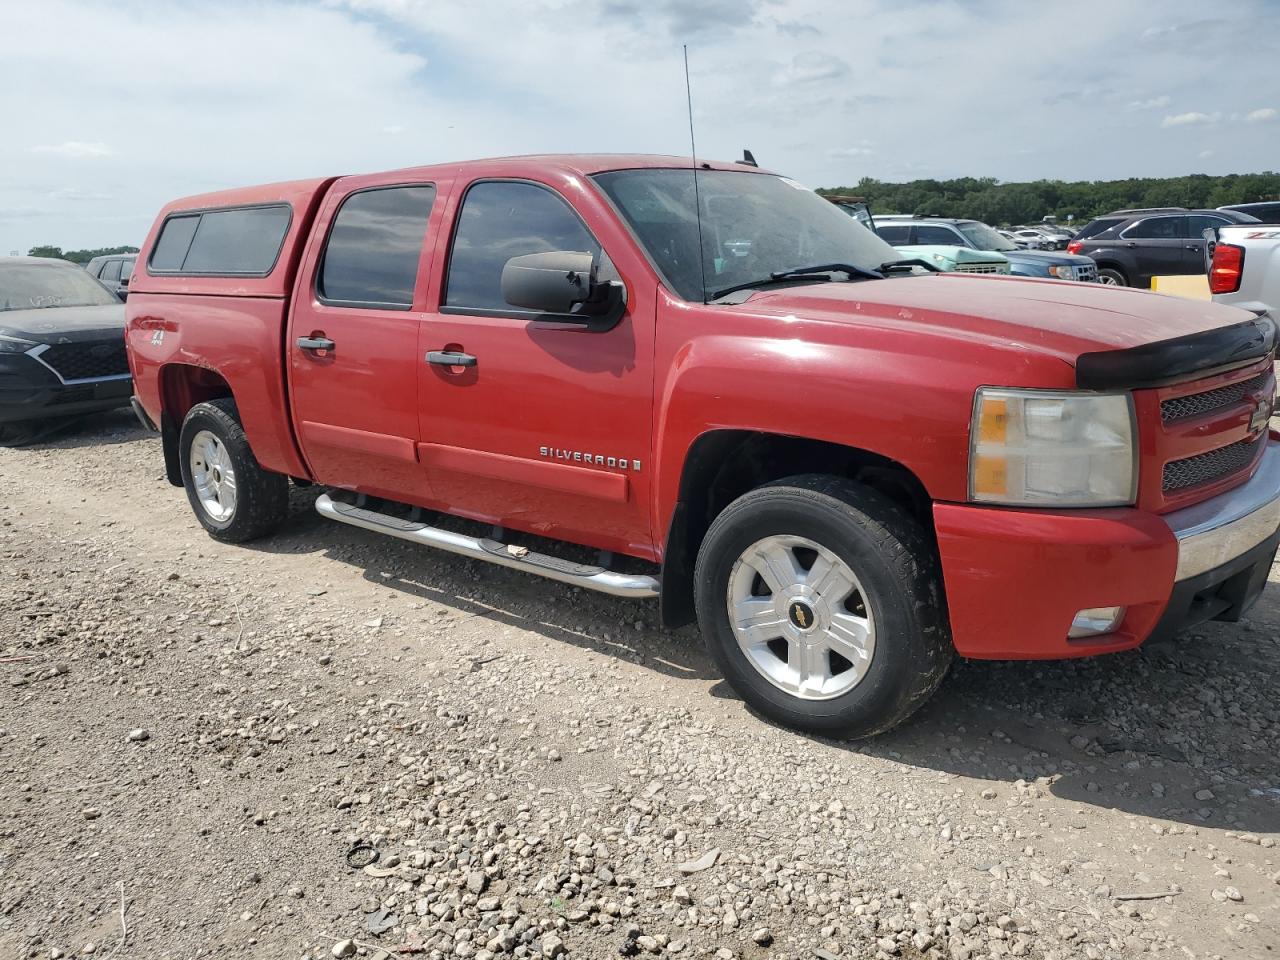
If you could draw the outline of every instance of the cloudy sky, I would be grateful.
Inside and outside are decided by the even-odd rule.
[[[864,174],[890,180],[971,175],[1012,180],[1244,172],[1280,168],[1280,1],[1118,0],[948,2],[941,0],[349,0],[0,0],[0,255],[46,242],[68,249],[140,242],[158,207],[171,198],[235,185],[514,153],[592,151],[688,153],[681,45],[689,44],[699,154],[731,160],[749,146],[762,163],[816,187],[851,184]]]

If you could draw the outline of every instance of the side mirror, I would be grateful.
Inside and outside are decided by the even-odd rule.
[[[617,281],[598,282],[594,257],[589,252],[549,251],[510,258],[504,266],[501,278],[501,290],[505,301],[513,306],[544,312],[546,321],[584,324],[593,333],[610,329],[620,321],[626,306],[625,286]]]
[[[129,286],[130,280],[128,277],[119,279],[119,283],[125,287]]]

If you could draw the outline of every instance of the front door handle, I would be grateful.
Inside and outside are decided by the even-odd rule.
[[[311,351],[331,351],[335,349],[336,345],[333,340],[322,337],[299,337],[296,342],[298,347],[304,350]]]
[[[429,351],[426,355],[426,362],[433,365],[465,367],[475,367],[478,361],[476,357],[466,353],[450,351]]]

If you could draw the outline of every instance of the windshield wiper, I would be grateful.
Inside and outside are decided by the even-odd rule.
[[[715,300],[734,292],[775,283],[797,280],[819,279],[821,274],[837,272],[845,273],[852,279],[880,280],[886,278],[878,272],[851,264],[841,263],[830,263],[796,268],[772,272],[769,277],[733,285],[714,292],[710,295],[710,300]]]
[[[922,259],[916,258],[905,258],[885,262],[879,265],[879,270],[891,270],[898,268],[918,266],[922,267],[931,272],[941,272],[938,267]]]

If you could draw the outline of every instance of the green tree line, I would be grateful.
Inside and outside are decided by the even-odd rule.
[[[863,177],[855,186],[820,188],[818,193],[860,195],[870,202],[873,213],[920,214],[974,219],[996,225],[1034,223],[1051,214],[1064,223],[1070,215],[1078,224],[1115,209],[1162,206],[1205,208],[1280,198],[1280,173],[1267,172],[1223,176],[1193,175],[1170,178],[1133,178],[1109,181],[1073,181],[1043,180],[1019,183],[1001,183],[997,179],[965,177],[947,180],[926,179],[894,184]]]
[[[109,255],[138,253],[140,249],[135,246],[120,246],[104,248],[64,251],[60,247],[44,245],[31,248],[28,252],[28,256],[63,259],[83,265],[95,257]]]

